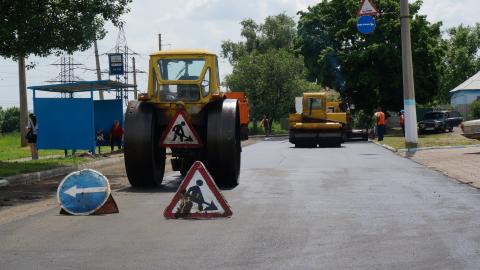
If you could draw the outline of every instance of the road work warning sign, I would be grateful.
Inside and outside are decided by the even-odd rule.
[[[379,13],[377,9],[370,0],[362,0],[360,8],[357,13],[357,16],[377,16]]]
[[[232,211],[208,172],[203,163],[197,161],[192,166],[185,177],[171,202],[164,211],[164,216],[168,219],[176,219],[180,218],[191,219],[203,219],[223,217],[228,217],[232,215]]]
[[[169,124],[162,136],[160,141],[162,147],[188,148],[197,148],[202,146],[202,142],[189,121],[184,111],[178,111],[172,119]]]
[[[102,174],[94,170],[88,169],[74,172],[65,177],[59,185],[57,191],[57,199],[63,210],[67,213],[73,215],[88,215],[96,213],[106,214],[111,213],[118,213],[118,208],[110,193],[110,186],[107,178]],[[104,207],[107,203],[108,205]]]

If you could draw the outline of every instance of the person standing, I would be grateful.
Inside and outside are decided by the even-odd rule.
[[[266,136],[268,137],[270,134],[271,129],[270,120],[269,121],[268,115],[264,115],[262,121],[262,125],[264,129],[265,135]]]
[[[374,114],[376,126],[376,130],[378,139],[378,141],[383,141],[385,132],[385,115],[383,112],[381,107],[379,107],[376,109],[376,113]]]
[[[400,125],[402,129],[404,136],[405,134],[405,123],[404,110],[401,110],[400,113],[399,117],[400,119]]]
[[[38,152],[36,144],[37,142],[37,130],[38,132],[37,125],[37,121],[36,117],[33,113],[29,114],[27,129],[27,133],[25,137],[29,145],[31,153],[32,159],[33,160],[37,160],[38,158]]]
[[[110,143],[112,153],[114,150],[114,146],[117,145],[119,151],[122,147],[122,142],[123,138],[124,130],[120,125],[119,121],[117,120],[115,120],[114,124],[111,129],[110,132]]]

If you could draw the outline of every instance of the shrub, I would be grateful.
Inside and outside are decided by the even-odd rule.
[[[480,119],[480,100],[477,100],[471,104],[470,108],[470,112],[473,118],[476,119]]]
[[[3,116],[3,121],[1,125],[0,129],[2,133],[8,133],[16,131],[20,131],[20,126],[19,122],[20,118],[20,111],[18,107],[12,107],[4,111]]]
[[[370,128],[374,126],[374,123],[373,114],[368,113],[363,110],[359,110],[353,114],[353,127],[357,129],[366,129]]]
[[[2,126],[4,119],[5,112],[1,106],[0,107],[0,135],[2,132]]]

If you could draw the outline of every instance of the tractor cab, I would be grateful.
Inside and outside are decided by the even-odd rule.
[[[317,119],[326,119],[327,101],[326,103],[327,98],[325,94],[323,93],[305,93],[303,97],[303,115],[308,118]]]
[[[150,62],[149,88],[148,95],[150,102],[166,105],[172,103],[181,102],[193,104],[207,104],[211,99],[212,94],[219,95],[220,85],[218,73],[218,60],[215,54],[200,50],[180,50],[178,51],[162,51],[151,55]]]

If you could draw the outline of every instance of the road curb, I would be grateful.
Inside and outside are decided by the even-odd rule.
[[[413,148],[405,148],[397,149],[384,144],[379,143],[375,141],[372,140],[370,141],[377,145],[396,153],[415,152],[428,150],[432,150],[453,149],[458,149],[471,148],[480,147],[480,144],[470,145],[450,146],[429,147]]]
[[[450,149],[460,149],[469,148],[480,147],[480,144],[475,144],[477,145],[468,145],[452,146],[448,146],[430,147],[417,148],[399,149],[396,151],[400,152],[413,152],[429,150],[433,150]]]
[[[386,149],[395,153],[399,152],[398,151],[398,150],[394,148],[384,144],[379,143],[373,140],[370,140],[370,142],[371,142]]]
[[[19,185],[32,184],[50,178],[68,174],[72,172],[88,168],[99,166],[109,165],[123,160],[123,156],[119,157],[115,157],[107,158],[101,160],[79,164],[74,165],[66,167],[58,168],[50,170],[43,171],[24,174],[17,175],[3,178],[8,183],[5,185],[14,186]],[[2,186],[1,183],[2,180],[0,180],[0,187]]]
[[[249,138],[259,138],[274,137],[281,137],[290,136],[287,134],[275,134],[267,136],[263,135],[249,135]]]

